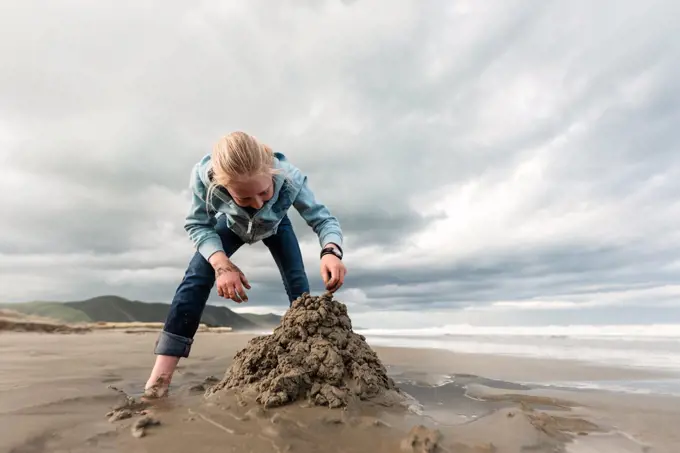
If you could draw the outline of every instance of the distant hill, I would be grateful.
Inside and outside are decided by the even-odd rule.
[[[280,323],[281,316],[276,315],[271,313],[267,314],[239,313],[240,316],[258,325],[267,327],[276,326]]]
[[[69,323],[86,322],[164,322],[170,306],[166,303],[149,303],[138,301],[133,301],[117,296],[107,295],[81,301],[67,302],[35,302],[0,304],[0,308],[11,309],[22,313],[46,317]],[[238,314],[227,308],[222,306],[207,305],[202,315],[201,322],[209,326],[230,327],[235,330],[256,330],[270,327],[279,323],[280,317],[273,314],[264,315],[246,314]]]

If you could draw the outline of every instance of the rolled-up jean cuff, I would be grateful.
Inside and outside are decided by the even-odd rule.
[[[190,352],[193,339],[184,337],[165,331],[161,331],[156,342],[154,353],[157,355],[163,355],[188,358]]]

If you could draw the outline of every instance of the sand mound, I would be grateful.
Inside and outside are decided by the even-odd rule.
[[[221,381],[206,392],[208,396],[224,389],[240,389],[255,392],[257,402],[267,407],[280,406],[303,398],[314,404],[333,408],[346,406],[350,400],[371,400],[385,404],[401,401],[401,394],[376,354],[365,341],[364,337],[353,332],[351,322],[345,305],[333,299],[333,294],[327,293],[322,296],[316,297],[305,294],[293,302],[291,306],[271,335],[261,336],[251,339],[246,347],[237,353],[232,364]]]

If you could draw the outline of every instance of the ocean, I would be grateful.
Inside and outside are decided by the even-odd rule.
[[[586,389],[602,389],[621,392],[667,394],[680,395],[680,324],[661,324],[657,325],[577,325],[569,326],[511,327],[456,325],[421,329],[358,329],[357,333],[363,334],[371,345],[384,346],[443,349],[461,353],[489,354],[561,360],[572,360],[619,367],[657,370],[669,373],[669,378],[653,380],[582,381],[554,382],[548,383],[553,386]]]

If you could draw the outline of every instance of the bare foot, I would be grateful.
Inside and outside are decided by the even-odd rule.
[[[143,398],[150,399],[157,399],[162,398],[167,396],[169,387],[169,377],[161,375],[157,378],[153,384],[149,385],[148,381],[144,391]]]
[[[171,356],[157,355],[151,374],[145,386],[144,396],[147,398],[161,398],[167,396],[169,386],[171,382],[174,371],[175,371],[180,358],[179,357]]]

